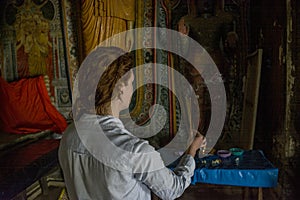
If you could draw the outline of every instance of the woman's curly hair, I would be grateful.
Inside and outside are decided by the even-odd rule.
[[[75,106],[75,111],[73,106],[73,112],[75,112],[73,117],[78,119],[82,114],[87,113],[95,113],[95,110],[97,115],[111,115],[110,101],[118,96],[119,88],[122,83],[127,83],[130,77],[130,73],[128,73],[132,68],[134,64],[133,55],[129,52],[125,52],[121,49],[116,47],[98,47],[93,51],[92,51],[82,64],[81,67],[84,65],[84,73],[82,72],[78,73],[77,82],[78,93],[76,97]],[[94,111],[90,110],[94,107]],[[95,92],[95,85],[97,85]],[[90,105],[93,103],[95,105]]]

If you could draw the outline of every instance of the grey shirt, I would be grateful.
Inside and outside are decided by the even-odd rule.
[[[166,167],[150,172],[131,172],[121,171],[107,165],[97,159],[86,147],[79,136],[74,124],[71,124],[63,135],[59,149],[59,160],[63,173],[68,195],[71,200],[79,199],[106,200],[151,200],[151,191],[162,199],[175,199],[179,197],[190,184],[195,168],[195,162],[193,157],[189,155],[184,155],[175,169],[171,170]],[[133,135],[127,131],[120,120],[111,116],[98,116],[98,122],[103,129],[104,133],[113,144],[124,147],[125,149],[139,153],[152,151],[156,151],[148,142]],[[90,117],[86,116],[87,120]]]

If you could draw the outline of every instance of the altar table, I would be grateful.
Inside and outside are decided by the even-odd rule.
[[[243,155],[237,156],[232,155],[227,158],[221,158],[221,164],[217,166],[208,165],[201,167],[201,161],[206,160],[208,164],[212,160],[218,159],[216,155],[208,156],[200,159],[196,158],[196,165],[197,167],[192,178],[192,184],[199,183],[204,183],[217,184],[237,186],[258,187],[277,187],[278,170],[264,155],[262,151],[258,150],[250,150],[248,151],[244,151]]]
[[[278,174],[278,169],[266,158],[261,150],[250,150],[248,151],[244,151],[243,155],[239,156],[232,155],[226,158],[220,158],[216,155],[207,156],[200,159],[198,158],[195,159],[196,163],[196,168],[194,174],[192,178],[192,184],[203,183],[225,185],[235,186],[250,187],[258,188],[258,199],[262,199],[262,188],[269,188],[277,186]],[[213,166],[210,162],[217,159],[221,159],[221,164]],[[205,159],[207,165],[203,164]]]

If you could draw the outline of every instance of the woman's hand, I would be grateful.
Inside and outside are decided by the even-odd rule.
[[[200,133],[197,131],[195,135],[194,139],[189,147],[186,152],[186,153],[191,155],[191,156],[195,157],[196,153],[196,151],[200,148],[205,148],[207,141],[206,143],[206,138]]]

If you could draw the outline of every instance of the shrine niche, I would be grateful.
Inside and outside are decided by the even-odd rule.
[[[210,55],[219,69],[226,89],[227,101],[227,107],[226,120],[221,138],[217,144],[221,148],[226,148],[232,146],[238,146],[238,139],[240,134],[242,110],[243,110],[243,78],[245,74],[245,60],[247,53],[247,33],[246,18],[247,4],[243,1],[218,0],[212,1],[200,1],[193,0],[189,1],[181,1],[181,7],[172,10],[173,21],[172,28],[184,34],[189,36],[198,42]],[[175,66],[177,66],[178,70],[185,74],[191,82],[198,96],[198,103],[202,117],[199,123],[199,130],[205,133],[210,123],[210,119],[211,115],[210,110],[210,100],[209,93],[201,76],[191,65],[181,58],[177,58]],[[184,13],[182,8],[186,8]]]
[[[71,107],[71,101],[68,81],[67,64],[66,60],[62,21],[61,10],[61,6],[58,0],[21,0],[17,1],[9,1],[1,3],[3,14],[1,20],[0,32],[1,36],[1,49],[2,53],[1,66],[2,76],[8,81],[13,81],[21,78],[34,77],[42,75],[47,79],[46,85],[49,90],[49,94],[52,102],[62,114],[67,117]]]

